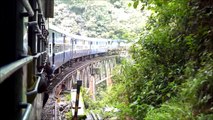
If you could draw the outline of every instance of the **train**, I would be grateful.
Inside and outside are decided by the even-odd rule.
[[[93,38],[82,36],[71,34],[55,26],[50,24],[49,27],[49,31],[48,50],[49,61],[52,67],[53,65],[54,67],[54,69],[60,69],[61,66],[66,63],[72,60],[82,59],[83,57],[87,57],[104,54],[109,52],[110,51],[115,51],[121,48],[120,44],[123,44],[127,42],[124,40],[107,39],[99,38]]]
[[[64,65],[65,65],[71,61],[81,59],[85,57],[98,55],[108,53],[106,52],[115,50],[119,47],[121,40],[117,40],[85,37],[71,34],[59,29],[55,26],[49,25],[48,19],[54,17],[54,0],[14,0],[10,1],[4,1],[1,8],[1,37],[2,41],[0,45],[1,56],[0,69],[0,94],[1,118],[11,120],[40,120],[43,103],[44,93],[39,87],[43,79],[47,79],[45,75],[47,71],[45,67],[48,64],[54,67],[55,73],[60,73]]]

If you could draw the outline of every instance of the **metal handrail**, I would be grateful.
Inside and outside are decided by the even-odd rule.
[[[21,1],[23,5],[27,11],[27,12],[30,17],[34,16],[34,12],[28,0],[21,0]]]
[[[32,21],[27,23],[28,26],[32,26],[37,25],[37,21]]]
[[[41,72],[40,72],[36,75],[38,75],[38,80],[37,78],[36,84],[33,90],[28,92],[27,91],[27,95],[32,95],[38,93],[38,90],[39,84],[42,78],[41,79],[41,75],[44,71],[44,68],[42,68]],[[39,53],[33,57],[35,58],[33,59],[36,59],[41,55],[47,52],[45,50],[44,52]],[[47,58],[46,56],[44,66],[46,65]]]
[[[0,84],[7,78],[11,75],[16,71],[22,67],[23,66],[27,64],[33,60],[33,56],[29,56],[27,57],[26,57],[11,63],[0,68]]]
[[[46,21],[45,20],[43,16],[43,11],[41,5],[41,0],[36,0],[38,5],[39,10],[38,8],[39,12],[39,14],[40,14],[42,18],[42,22]]]
[[[16,71],[33,60],[33,59],[37,58],[42,54],[46,53],[46,51],[42,52],[37,54],[38,55],[32,56],[28,56],[26,57],[11,63],[0,68],[0,84],[7,78],[11,75]]]
[[[32,95],[38,92],[38,87],[41,80],[41,76],[39,76],[36,82],[36,84],[33,90],[28,92],[27,91],[27,95]]]
[[[40,0],[36,0],[38,5],[39,13],[43,13],[43,11],[41,5],[41,1]]]
[[[21,103],[20,106],[22,108],[26,108],[26,109],[22,117],[22,120],[28,120],[29,117],[32,109],[32,105],[28,103]]]
[[[32,57],[35,59],[36,59],[41,55],[47,52],[45,51],[38,53],[34,56]]]

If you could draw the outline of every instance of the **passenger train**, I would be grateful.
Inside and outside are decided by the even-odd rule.
[[[83,57],[106,53],[110,50],[115,50],[119,45],[120,40],[89,38],[71,34],[63,31],[48,23],[48,19],[53,17],[54,1],[52,0],[12,0],[4,1],[1,7],[1,37],[2,41],[0,45],[1,58],[0,67],[0,107],[1,105],[0,119],[17,120],[40,120],[44,94],[39,87],[43,79],[46,79],[44,75],[47,71],[45,67],[49,62],[52,65],[58,74],[60,72],[63,65],[72,60],[76,60]]]
[[[95,55],[107,53],[109,51],[115,50],[119,49],[120,42],[124,43],[126,41],[108,39],[96,38],[91,38],[77,35],[71,34],[60,29],[53,25],[49,25],[49,36],[48,47],[49,45],[48,51],[49,61],[54,68],[57,69],[64,64],[71,60],[77,59],[88,56],[93,56]]]

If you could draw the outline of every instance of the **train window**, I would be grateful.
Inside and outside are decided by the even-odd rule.
[[[66,36],[64,40],[65,40],[65,43],[69,44],[69,40]]]
[[[53,38],[52,33],[53,32],[49,31],[49,39],[48,37],[49,41],[50,42],[51,42]]]
[[[56,34],[55,37],[56,35],[55,39],[55,43],[60,43],[58,44],[64,43],[64,39],[61,35],[60,33],[54,33]]]
[[[57,53],[59,51],[59,47],[60,46],[56,45],[54,47],[54,53]]]
[[[77,40],[74,40],[75,44],[77,44]]]
[[[71,46],[72,45],[65,45],[65,50],[70,50]]]
[[[58,44],[54,46],[54,53],[57,53],[63,51],[63,45],[62,44]]]
[[[56,44],[54,47],[54,53],[57,53],[57,50],[58,48]]]
[[[98,45],[98,42],[96,42],[96,45]]]

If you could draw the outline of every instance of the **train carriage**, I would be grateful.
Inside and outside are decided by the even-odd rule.
[[[64,63],[65,63],[72,59],[73,57],[72,50],[73,52],[73,46],[71,38],[71,36],[67,34],[65,34],[64,43]]]
[[[7,55],[1,57],[0,74],[0,91],[1,97],[0,101],[1,107],[1,119],[15,120],[24,119],[22,120],[31,119],[40,119],[41,114],[43,94],[36,94],[40,92],[38,88],[40,81],[42,80],[42,76],[44,69],[40,67],[45,65],[47,60],[47,56],[46,52],[47,44],[46,38],[48,34],[48,23],[47,19],[53,17],[53,8],[54,2],[51,0],[14,0],[10,1],[4,1],[1,7],[1,29],[2,27],[1,35],[1,39],[5,42],[1,44],[1,50],[2,54],[7,53]]]
[[[61,67],[64,64],[73,59],[76,59],[81,58],[87,56],[93,55],[106,53],[110,50],[116,50],[119,46],[119,40],[115,40],[98,38],[91,38],[83,36],[76,35],[70,34],[65,31],[60,29],[53,25],[50,25],[49,30],[50,35],[49,38],[49,56],[50,62],[53,67],[54,65],[56,70],[57,69]]]
[[[71,37],[73,41],[73,48],[74,46],[73,51],[73,59],[76,58],[77,58],[89,55],[90,53],[90,48],[91,50],[90,44],[91,40],[86,37],[75,35],[71,35]]]
[[[49,48],[49,59],[52,66],[54,65],[55,67],[55,69],[58,69],[63,63],[64,65],[65,59],[65,37],[66,35],[60,31],[63,31],[58,28],[54,26],[50,25],[49,28],[49,46],[51,46],[51,48]]]

